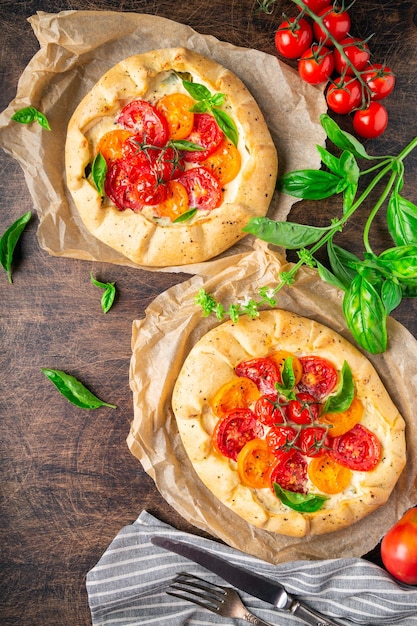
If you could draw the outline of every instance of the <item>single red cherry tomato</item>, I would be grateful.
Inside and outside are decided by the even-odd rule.
[[[278,455],[284,451],[289,451],[293,447],[292,445],[298,434],[298,430],[288,425],[284,425],[280,426],[275,426],[271,427],[266,436],[266,441],[269,449]]]
[[[318,404],[316,399],[310,394],[301,392],[301,393],[296,394],[296,399],[289,401],[287,409],[288,413],[288,419],[297,424],[309,424],[316,420],[318,417],[320,409],[320,404]]]
[[[221,419],[217,422],[213,432],[212,439],[213,447],[221,454],[236,461],[239,452],[249,440],[262,437],[264,433],[264,429],[251,410],[241,408],[230,412],[226,417]]]
[[[362,74],[362,77],[367,84],[371,91],[371,100],[380,100],[391,94],[395,86],[395,76],[391,70],[387,66],[379,64],[373,64],[368,66]]]
[[[376,435],[361,424],[356,424],[353,428],[346,433],[332,440],[332,456],[342,465],[356,471],[369,471],[375,468],[380,461],[382,449],[380,442]]]
[[[245,361],[238,364],[235,369],[236,375],[248,378],[255,383],[262,394],[267,395],[274,395],[277,391],[274,383],[281,382],[281,378],[279,370],[276,363],[271,359],[266,357],[262,358],[256,358]]]
[[[332,0],[304,0],[304,4],[313,12],[317,15],[321,10],[325,8],[330,6],[332,4]],[[302,7],[298,7],[299,11],[301,11],[304,9]]]
[[[353,126],[356,133],[362,137],[367,138],[374,138],[379,136],[386,130],[388,123],[388,114],[386,109],[380,102],[375,101],[370,103],[368,107],[356,111],[353,117]]]
[[[217,149],[224,138],[224,135],[213,116],[206,113],[195,113],[193,128],[191,132],[186,139],[188,141],[201,146],[204,150],[196,151],[186,151],[184,159],[190,162],[200,162],[206,159]]]
[[[305,455],[309,457],[314,457],[321,456],[326,450],[326,446],[328,445],[327,432],[327,428],[315,427],[313,426],[302,429],[296,440],[295,445],[300,448]]]
[[[331,110],[338,114],[349,114],[355,109],[359,107],[362,101],[362,87],[358,79],[349,76],[336,78],[329,87],[326,94],[326,100],[328,105]]]
[[[359,71],[365,70],[370,58],[370,51],[368,45],[363,41],[357,38],[352,37],[348,37],[340,41],[344,53],[355,68]],[[340,74],[345,73],[349,75],[353,75],[353,70],[342,55],[339,50],[335,49],[334,54],[334,62],[335,70]]]
[[[350,29],[351,23],[350,17],[347,11],[336,5],[337,6],[326,7],[319,11],[318,16],[321,17],[324,25],[336,41],[341,41],[346,37]],[[333,46],[333,43],[326,33],[317,22],[314,22],[313,28],[314,30],[314,34],[317,40],[327,46]]]
[[[275,45],[278,52],[283,56],[289,59],[294,59],[299,58],[304,51],[312,44],[313,34],[312,28],[307,20],[298,18],[290,18],[280,24],[275,35]]]
[[[127,129],[134,131],[139,141],[145,143],[160,146],[165,145],[169,137],[169,129],[167,121],[161,113],[149,102],[142,100],[135,100],[126,105],[120,113],[117,119],[117,123]]]
[[[196,208],[200,210],[210,211],[221,205],[223,195],[221,186],[217,179],[211,174],[209,170],[203,167],[194,167],[185,171],[177,180],[184,186],[187,191],[189,199],[189,204],[190,208]]]
[[[396,578],[404,583],[411,585],[417,585],[417,506],[406,512],[403,516],[386,534],[382,539],[381,548],[381,558],[386,569]]]
[[[274,491],[273,483],[277,483],[284,489],[299,493],[307,493],[307,462],[304,456],[299,452],[293,449],[287,452],[282,452],[277,456],[277,460],[271,469],[270,478],[272,491]]]
[[[277,397],[277,395],[269,394],[271,395],[262,395],[256,402],[254,408],[255,413],[260,422],[266,425],[281,424],[286,420],[287,414],[287,409],[286,405],[282,404]]]
[[[139,165],[137,160],[121,159],[112,162],[108,168],[105,183],[105,192],[119,210],[131,209],[135,211],[141,211],[144,205],[155,205],[165,201],[167,194],[166,186],[160,183],[151,168],[144,162]]]
[[[303,80],[311,84],[319,84],[327,81],[332,73],[334,68],[333,53],[326,47],[321,47],[317,44],[314,44],[303,53],[298,63],[298,72]]]
[[[322,400],[331,393],[337,383],[338,377],[337,371],[331,362],[324,358],[313,356],[299,357],[303,368],[303,374],[301,380],[298,385],[299,390],[310,394],[318,401]]]

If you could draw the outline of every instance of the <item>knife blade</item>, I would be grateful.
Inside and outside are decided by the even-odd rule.
[[[187,543],[161,536],[153,536],[150,541],[155,545],[180,555],[199,564],[206,569],[216,574],[235,587],[272,605],[279,610],[288,611],[302,620],[310,626],[341,626],[341,622],[337,623],[304,605],[286,591],[283,585],[236,565],[218,556]]]

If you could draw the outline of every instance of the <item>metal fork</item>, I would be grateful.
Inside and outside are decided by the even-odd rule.
[[[261,619],[249,612],[241,600],[238,594],[233,588],[221,586],[210,582],[193,575],[181,572],[174,579],[169,587],[168,594],[191,602],[223,617],[236,618],[242,619],[256,626],[273,626],[272,624]]]

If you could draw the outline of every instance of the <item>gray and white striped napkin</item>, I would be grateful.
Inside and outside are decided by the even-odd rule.
[[[153,545],[150,540],[153,535],[167,536],[199,546],[206,550],[220,555],[230,561],[283,584],[288,592],[312,608],[346,624],[360,624],[370,626],[417,626],[417,588],[398,583],[381,568],[360,558],[289,562],[277,565],[272,565],[222,544],[201,537],[178,531],[144,511],[133,524],[122,529],[97,564],[87,575],[87,590],[93,626],[156,626],[163,625],[176,626],[235,625],[233,620],[221,618],[188,602],[171,597],[162,589],[179,571],[186,571],[219,584],[226,584],[219,577],[184,558]],[[253,613],[277,626],[300,626],[302,622],[292,615],[275,609],[264,602],[241,592],[240,597]]]

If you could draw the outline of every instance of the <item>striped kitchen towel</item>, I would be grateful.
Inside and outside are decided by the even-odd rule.
[[[373,626],[417,626],[417,588],[398,583],[381,568],[360,558],[289,562],[277,565],[272,565],[222,544],[177,530],[161,522],[145,511],[133,524],[122,529],[97,564],[87,575],[87,590],[93,626],[175,626],[236,625],[235,621],[222,618],[191,603],[174,598],[166,594],[165,589],[171,579],[182,570],[220,584],[225,584],[222,579],[189,560],[153,545],[150,538],[155,535],[162,535],[197,545],[206,550],[218,554],[232,562],[283,584],[288,592],[312,608],[344,624],[359,624]],[[276,626],[300,626],[302,622],[297,618],[241,591],[240,596],[250,611]]]

